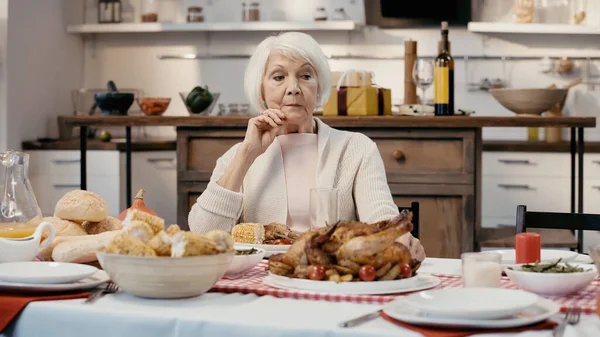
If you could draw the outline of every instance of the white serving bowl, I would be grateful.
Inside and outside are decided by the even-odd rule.
[[[108,274],[113,282],[118,285],[120,289],[137,296],[149,298],[183,298],[197,296],[204,294],[221,278],[233,259],[235,252],[213,255],[197,256],[177,258],[165,257],[144,257],[102,253],[97,253],[98,260],[101,266]]]
[[[586,287],[598,276],[598,272],[595,266],[582,264],[569,264],[569,265],[583,268],[584,272],[568,273],[540,273],[521,271],[522,264],[510,266],[515,270],[512,270],[507,267],[505,271],[508,277],[521,289],[544,296],[564,296],[578,292]],[[564,265],[564,263],[559,263],[559,265]]]
[[[234,278],[239,277],[257,265],[265,257],[266,251],[259,248],[254,248],[257,250],[254,254],[246,255],[235,255],[231,263],[225,272],[224,277],[230,278]],[[241,250],[250,250],[247,248],[242,248],[234,246],[234,249]]]

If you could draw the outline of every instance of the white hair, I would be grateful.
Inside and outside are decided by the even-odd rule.
[[[331,91],[331,72],[327,58],[316,41],[308,34],[296,32],[287,32],[275,36],[271,36],[267,38],[260,43],[251,57],[245,70],[244,85],[244,91],[251,107],[258,113],[260,113],[268,108],[263,98],[262,87],[262,83],[265,72],[266,65],[270,54],[274,51],[291,59],[298,60],[303,60],[307,62],[316,70],[318,87],[317,96],[317,105],[322,107],[327,101]]]

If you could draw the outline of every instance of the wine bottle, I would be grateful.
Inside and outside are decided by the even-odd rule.
[[[451,55],[450,48],[450,43],[448,37],[448,23],[445,21],[441,23],[441,40],[439,44],[439,53],[435,60],[434,71],[434,109],[435,115],[454,115],[454,61]]]

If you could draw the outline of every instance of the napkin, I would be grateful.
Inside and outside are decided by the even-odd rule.
[[[385,320],[409,330],[419,333],[426,337],[463,337],[477,334],[492,333],[514,333],[535,330],[547,330],[552,329],[559,324],[548,320],[537,324],[519,328],[507,329],[477,329],[459,328],[453,329],[443,328],[423,327],[409,324],[399,321],[388,316],[382,311],[381,315]]]
[[[65,293],[58,295],[42,295],[32,296],[13,294],[0,294],[0,332],[1,334],[4,330],[30,302],[38,301],[61,300],[83,298],[90,296],[90,292],[79,292],[77,293]]]

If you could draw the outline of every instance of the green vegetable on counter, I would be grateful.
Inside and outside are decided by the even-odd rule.
[[[258,252],[259,251],[254,248],[250,248],[252,249],[244,250],[236,250],[236,255],[250,255],[254,254]]]
[[[203,88],[197,85],[187,96],[185,102],[191,112],[197,114],[202,112],[208,108],[212,104],[213,100],[213,94],[209,91],[207,85]]]
[[[527,272],[544,273],[568,273],[583,272],[584,270],[583,268],[570,265],[567,262],[563,265],[557,265],[562,259],[558,259],[555,263],[548,263],[540,264],[538,261],[534,264],[525,264],[521,266],[521,271]]]

